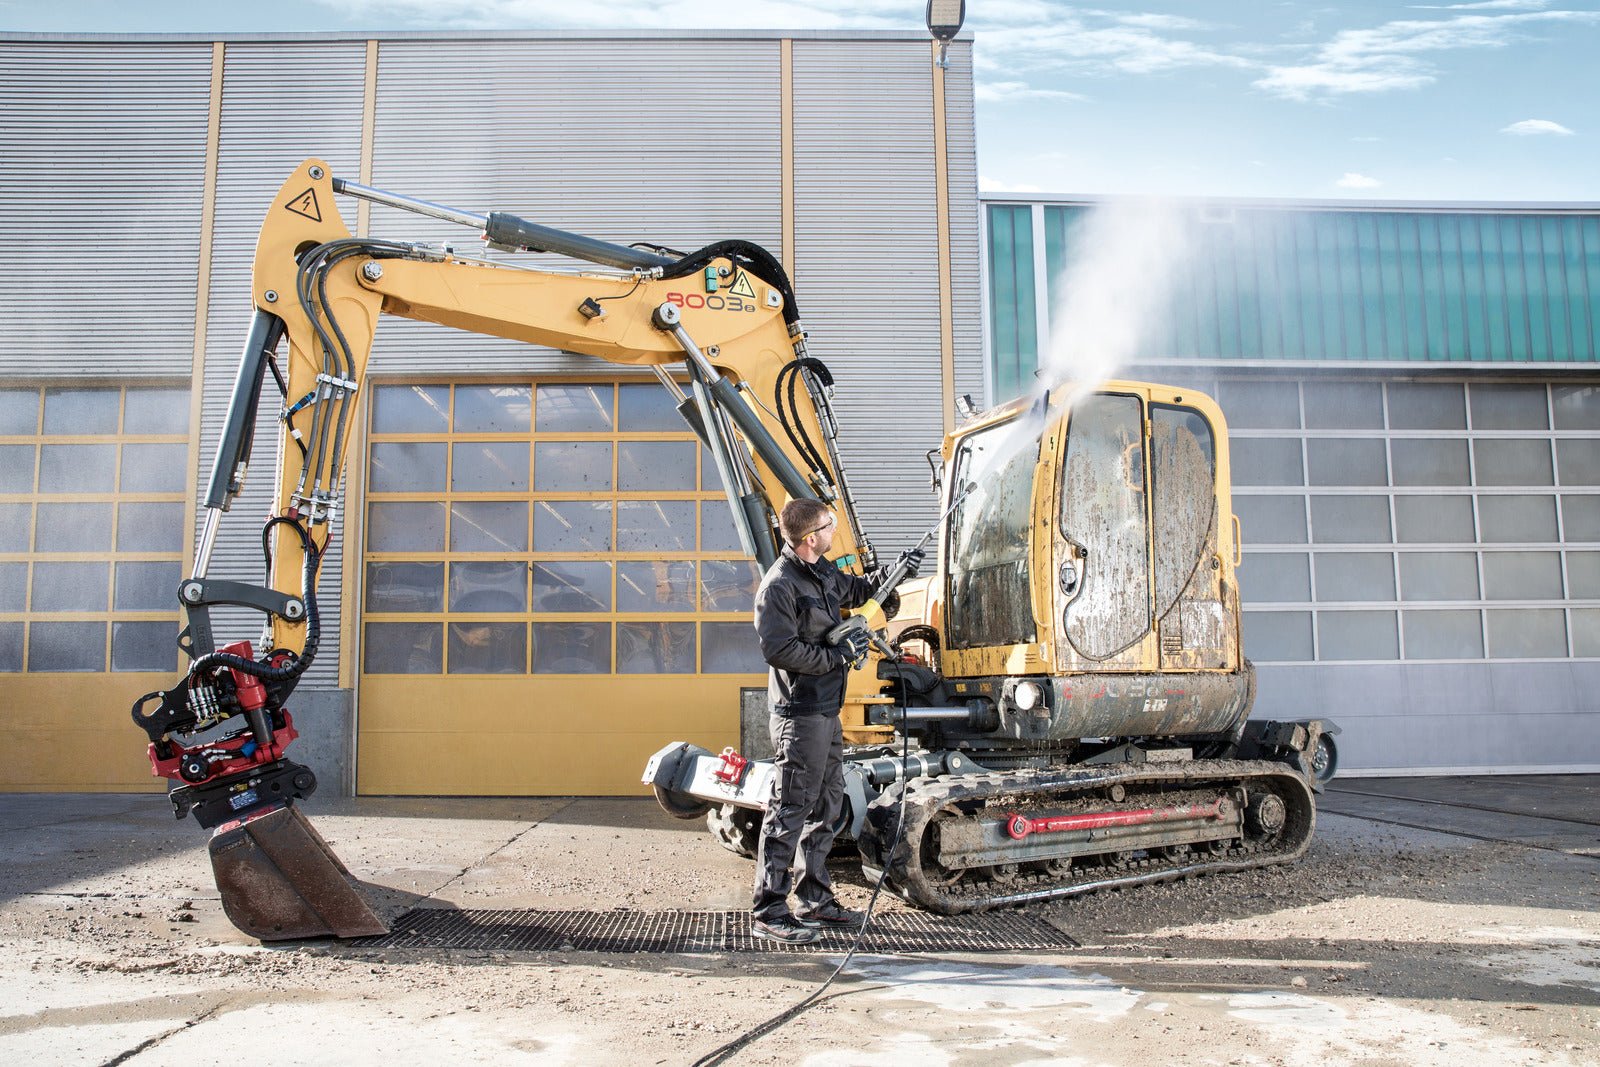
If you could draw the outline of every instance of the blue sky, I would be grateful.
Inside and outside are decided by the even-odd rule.
[[[1209,3],[1172,0],[1088,6],[1043,0],[969,0],[966,26],[975,36],[980,184],[993,191],[1416,200],[1600,202],[1600,8],[1595,1],[1519,0],[1431,4],[1346,0],[1337,5],[1273,0]],[[743,0],[633,0],[294,0],[256,5],[128,0],[0,0],[0,30],[86,33],[546,29],[921,29],[924,5],[916,0]]]

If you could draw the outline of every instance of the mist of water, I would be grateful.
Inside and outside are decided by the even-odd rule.
[[[1168,315],[1177,286],[1187,286],[1194,260],[1193,213],[1168,200],[1130,199],[1099,204],[1074,223],[1068,243],[1070,257],[1052,290],[1060,296],[1050,311],[1051,335],[1030,393],[1030,414],[1016,421],[1011,432],[974,467],[973,476],[979,487],[1022,449],[1034,444],[1052,419],[1117,376],[1136,358],[1150,354]]]

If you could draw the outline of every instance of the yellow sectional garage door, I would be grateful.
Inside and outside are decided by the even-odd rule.
[[[714,467],[657,382],[581,381],[379,384],[373,389],[367,440],[358,730],[358,790],[364,794],[535,795],[638,793],[643,762],[661,745],[677,738],[715,747],[737,742],[738,687],[761,684],[764,673],[749,617],[759,570],[740,551]]]

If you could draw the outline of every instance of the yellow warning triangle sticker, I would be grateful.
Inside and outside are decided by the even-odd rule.
[[[285,205],[287,210],[320,223],[322,219],[319,206],[314,188],[309,188]]]
[[[741,271],[738,275],[733,285],[729,291],[732,295],[736,295],[754,300],[756,295],[745,272]]]

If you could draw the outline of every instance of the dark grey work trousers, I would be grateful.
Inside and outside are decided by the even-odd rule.
[[[755,919],[770,920],[790,912],[787,901],[792,885],[801,911],[806,913],[835,899],[826,865],[843,801],[842,730],[838,713],[792,717],[770,716],[770,732],[777,757],[773,793],[762,824],[756,864],[756,878],[752,912]],[[798,885],[792,882],[792,866],[799,871]]]

